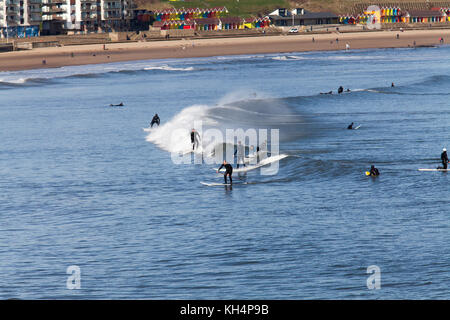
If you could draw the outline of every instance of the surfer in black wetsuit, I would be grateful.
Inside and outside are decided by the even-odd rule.
[[[192,129],[191,134],[191,142],[193,147],[192,151],[193,150],[196,148],[198,148],[200,135],[199,134],[195,129]]]
[[[225,168],[224,179],[226,185],[227,183],[227,175],[229,176],[230,180],[230,184],[232,184],[232,173],[233,169],[231,165],[226,162],[226,160],[224,160],[222,165],[221,165],[217,171],[217,174],[223,168]]]
[[[350,130],[354,128],[353,127],[354,123],[353,122],[346,128]]]
[[[119,103],[121,104],[113,105],[115,104],[110,104],[111,107],[116,106],[124,106],[123,102]]]
[[[371,165],[370,174],[368,175],[372,176],[376,176],[380,175],[379,170],[377,168],[376,169],[374,165]]]
[[[343,93],[344,89],[341,85],[338,89],[338,94],[339,94]]]
[[[443,152],[441,154],[441,158],[443,166],[443,169],[447,169],[447,165],[449,161],[447,153],[446,148],[443,148]]]
[[[151,125],[152,128],[154,124],[157,124],[159,127],[160,123],[160,119],[158,115],[159,114],[155,114],[155,115],[152,120],[150,125]]]

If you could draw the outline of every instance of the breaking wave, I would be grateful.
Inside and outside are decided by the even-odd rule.
[[[310,133],[310,125],[300,113],[288,105],[281,99],[273,99],[257,93],[250,93],[236,92],[224,97],[215,105],[192,105],[183,109],[171,119],[159,127],[148,129],[147,141],[153,143],[165,151],[173,153],[186,153],[191,151],[192,147],[190,133],[193,128],[197,130],[202,138],[200,142],[202,147],[197,150],[205,155],[213,154],[218,146],[227,145],[233,145],[237,143],[235,135],[227,136],[227,130],[236,134],[256,132],[258,146],[266,140],[270,143],[272,129],[279,129],[279,141],[289,141],[297,139]],[[205,134],[208,129],[217,134]],[[261,132],[267,132],[267,136],[261,136]],[[247,131],[252,128],[256,131]]]

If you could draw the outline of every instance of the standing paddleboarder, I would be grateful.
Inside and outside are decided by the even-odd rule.
[[[449,161],[446,148],[443,148],[443,152],[441,154],[441,160],[443,165],[443,169],[447,169],[447,165]]]
[[[192,150],[197,149],[199,145],[199,141],[200,137],[199,133],[193,128],[190,135],[191,135]]]
[[[223,168],[225,168],[224,178],[225,184],[229,184],[227,182],[227,175],[228,175],[230,180],[230,184],[232,184],[232,173],[233,169],[231,165],[226,162],[228,161],[224,160],[222,165],[221,165],[217,171],[217,174]]]

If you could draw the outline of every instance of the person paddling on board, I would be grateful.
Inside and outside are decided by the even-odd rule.
[[[443,148],[443,152],[441,154],[441,159],[443,166],[442,170],[443,169],[447,169],[447,165],[449,161],[446,148]]]
[[[338,94],[339,94],[343,93],[344,89],[341,85],[338,89]]]
[[[350,130],[354,128],[353,127],[354,123],[353,122],[346,128]]]
[[[152,128],[154,124],[157,124],[159,127],[160,123],[160,119],[157,113],[156,115],[155,113],[154,117],[153,117],[150,125],[151,125]]]
[[[380,175],[379,170],[377,168],[376,169],[374,165],[371,165],[371,168],[369,174],[371,176],[376,176]]]
[[[218,168],[217,173],[223,168],[225,168],[224,178],[225,184],[229,184],[227,182],[227,175],[229,176],[230,180],[230,184],[232,184],[232,173],[233,169],[231,165],[226,162],[228,161],[224,160],[222,165]]]
[[[241,141],[238,141],[238,144],[235,152],[234,155],[237,156],[237,168],[239,168],[239,164],[241,161],[243,165],[245,168],[245,163],[244,159],[245,153],[245,149],[244,145],[242,145]]]
[[[191,141],[193,148],[192,146],[192,150],[198,148],[200,136],[198,132],[193,128],[190,135],[191,135]]]

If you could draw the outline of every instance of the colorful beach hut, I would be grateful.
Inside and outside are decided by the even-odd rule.
[[[195,25],[195,29],[199,31],[208,31],[217,30],[219,29],[220,21],[218,18],[203,18],[199,19],[194,19]]]

